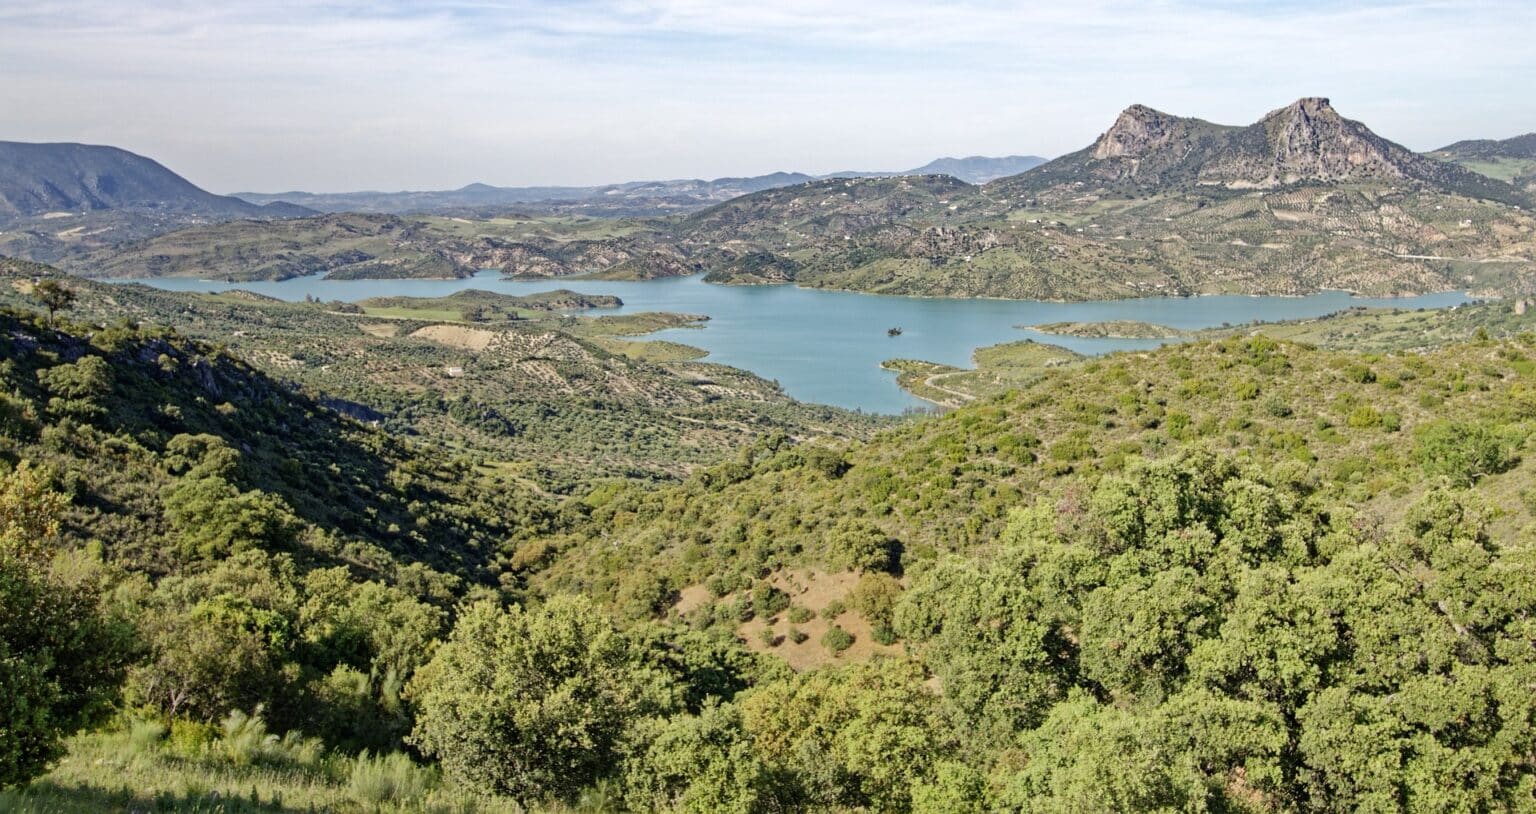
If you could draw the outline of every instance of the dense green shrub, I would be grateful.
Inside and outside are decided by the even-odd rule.
[[[1502,472],[1514,463],[1513,455],[1504,439],[1492,428],[1484,424],[1455,421],[1439,421],[1423,426],[1416,434],[1415,453],[1426,474],[1446,477],[1461,485],[1469,485],[1485,475]]]
[[[105,611],[100,593],[100,565],[80,556],[50,563],[46,558],[47,545],[56,534],[65,498],[49,488],[46,474],[23,462],[0,479],[0,787],[27,782],[63,754],[63,739],[100,718],[115,695],[124,667],[132,652],[132,632],[126,623]]]
[[[854,636],[841,627],[834,625],[825,632],[821,639],[821,644],[832,654],[837,655],[851,647],[854,642]]]
[[[478,788],[532,803],[547,796],[570,798],[616,763],[620,738],[629,722],[672,708],[672,690],[668,678],[639,659],[632,644],[584,599],[557,596],[538,609],[502,608],[484,601],[467,608],[431,661],[416,674],[407,693],[418,711],[412,742],[426,754],[437,759],[447,773]]]
[[[768,810],[775,793],[775,781],[757,755],[737,709],[731,705],[710,704],[696,716],[679,716],[669,719],[649,719],[636,726],[629,738],[622,776],[624,801],[633,811],[753,814]]]

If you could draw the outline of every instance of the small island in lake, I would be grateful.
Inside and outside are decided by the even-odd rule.
[[[1136,321],[1118,320],[1099,322],[1060,322],[1035,325],[1021,325],[1017,327],[1048,334],[1089,338],[1143,339],[1176,338],[1185,335],[1185,332],[1166,326]]]

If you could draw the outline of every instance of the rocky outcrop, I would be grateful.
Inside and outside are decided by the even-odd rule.
[[[1123,157],[1137,157],[1166,146],[1185,129],[1179,126],[1183,120],[1137,103],[1121,113],[1112,127],[1098,138],[1093,147],[1093,158],[1100,160]]]
[[[1326,98],[1309,96],[1268,114],[1259,122],[1233,135],[1230,144],[1204,166],[1200,175],[1201,183],[1225,185],[1236,188],[1267,188],[1304,182],[1330,183],[1360,180],[1401,180],[1422,174],[1423,159],[1405,148],[1381,138],[1363,124],[1341,117]]]
[[[1172,190],[1187,191],[1194,185],[1238,190],[1352,182],[1425,183],[1449,192],[1510,203],[1524,203],[1519,192],[1511,186],[1411,151],[1376,134],[1362,123],[1342,117],[1325,97],[1306,97],[1272,112],[1250,126],[1233,127],[1167,114],[1142,105],[1132,105],[1090,146],[1018,176],[998,181],[988,187],[996,196],[1028,199],[1034,197],[1139,194]]]

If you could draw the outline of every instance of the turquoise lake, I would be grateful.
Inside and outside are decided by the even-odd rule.
[[[471,287],[518,295],[563,288],[585,293],[618,295],[624,307],[608,312],[671,311],[708,315],[704,328],[662,331],[643,338],[678,341],[708,350],[708,360],[746,369],[779,383],[793,398],[878,413],[896,413],[926,404],[897,388],[895,374],[878,367],[886,359],[904,357],[968,367],[975,348],[1028,338],[1047,341],[1089,354],[1156,347],[1168,340],[1084,339],[1043,335],[1017,326],[1066,321],[1136,320],[1187,329],[1314,317],[1353,307],[1438,308],[1469,302],[1465,293],[1451,292],[1396,299],[1357,298],[1343,292],[1326,292],[1303,297],[1210,296],[1065,303],[896,297],[780,286],[720,286],[695,277],[629,282],[576,279],[506,281],[490,270],[463,280],[326,280],[316,276],[273,282],[223,282],[170,277],[136,281],[170,290],[212,292],[238,288],[288,300],[301,300],[310,295],[326,300],[354,301],[375,296],[441,296]],[[886,335],[892,326],[902,328],[901,336]]]

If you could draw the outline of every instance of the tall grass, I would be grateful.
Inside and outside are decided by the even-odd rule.
[[[435,775],[430,769],[416,765],[407,755],[398,752],[375,756],[365,751],[353,761],[348,781],[348,790],[356,801],[377,804],[385,803],[408,804],[420,801],[435,783]]]
[[[402,753],[347,755],[329,751],[319,740],[292,733],[279,737],[269,732],[259,710],[228,716],[216,727],[190,722],[123,717],[113,729],[80,735],[70,740],[69,753],[49,774],[24,788],[0,790],[0,812],[22,814],[95,814],[99,812],[191,812],[213,814],[281,814],[316,811],[359,814],[524,814],[525,808],[510,800],[486,798],[445,782],[435,768],[419,765]],[[562,811],[610,810],[603,800],[595,806],[555,807]]]

